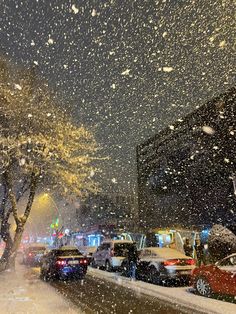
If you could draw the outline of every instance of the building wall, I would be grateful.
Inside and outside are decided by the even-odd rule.
[[[236,205],[231,176],[236,172],[235,162],[236,148],[236,95],[236,91],[234,87],[228,92],[207,103],[181,121],[166,129],[137,147],[138,182],[139,212],[141,224],[147,227],[165,227],[177,225],[185,226],[218,223],[231,223],[235,218]]]

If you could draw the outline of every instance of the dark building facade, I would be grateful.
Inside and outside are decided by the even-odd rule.
[[[92,227],[96,225],[110,226],[111,225],[117,228],[123,227],[127,228],[131,226],[134,215],[135,200],[133,196],[127,196],[115,193],[113,194],[104,194],[100,193],[95,195],[91,195],[83,202],[82,202],[77,210],[78,227],[81,229],[86,229]]]
[[[235,164],[236,156],[236,88],[232,89],[200,107],[195,111],[167,128],[137,147],[138,187],[139,209],[139,216],[141,224],[145,227],[166,227],[179,226],[184,227],[210,225],[214,223],[233,224],[236,220],[236,205],[233,182],[235,183],[236,168]]]

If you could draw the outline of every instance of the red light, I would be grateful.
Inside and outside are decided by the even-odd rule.
[[[88,262],[86,259],[82,259],[78,262],[80,262],[80,264],[87,264]]]
[[[186,264],[191,265],[195,265],[196,261],[193,259],[188,259],[187,261],[186,259]]]
[[[64,266],[68,263],[64,260],[60,260],[55,263],[60,266]]]
[[[180,261],[177,259],[173,259],[171,260],[167,260],[163,262],[164,266],[171,266],[178,265]]]
[[[33,254],[32,253],[28,253],[28,256],[32,256]]]

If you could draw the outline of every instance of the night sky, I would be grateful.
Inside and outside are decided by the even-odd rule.
[[[102,164],[104,189],[129,190],[133,188],[136,178],[136,162],[135,151],[136,145],[208,100],[231,87],[235,84],[235,59],[233,47],[235,39],[235,0],[229,0],[147,0],[31,0],[0,0],[0,53],[16,63],[27,67],[36,66],[38,74],[47,80],[50,87],[54,89],[67,106],[72,107],[75,120],[93,127],[98,143],[103,147],[102,154],[110,156],[110,160]]]

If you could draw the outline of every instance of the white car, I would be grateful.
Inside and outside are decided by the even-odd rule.
[[[189,257],[182,253],[174,249],[166,248],[149,247],[141,250],[139,256],[139,261],[137,269],[137,274],[138,278],[147,280],[154,283],[159,283],[166,280],[171,279],[182,279],[189,280],[191,275],[191,271],[195,268],[195,260],[191,257]]]
[[[108,271],[115,270],[120,268],[123,261],[126,257],[128,251],[130,247],[135,245],[136,244],[132,241],[126,240],[106,240],[97,248],[96,252],[93,253],[91,262],[91,266],[94,267],[99,267],[104,268]]]

